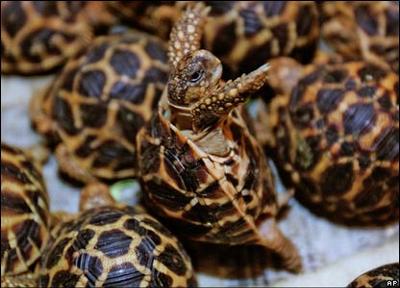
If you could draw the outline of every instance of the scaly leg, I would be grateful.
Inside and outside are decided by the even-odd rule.
[[[196,103],[191,111],[193,120],[194,131],[204,130],[225,117],[235,108],[248,99],[252,94],[256,92],[266,83],[267,77],[267,72],[269,69],[269,64],[264,64],[257,69],[246,75],[245,74],[235,80],[231,80],[223,84],[207,97],[202,98]]]
[[[199,50],[201,41],[203,27],[205,23],[206,17],[211,7],[206,7],[201,3],[197,3],[197,4],[189,6],[179,21],[175,25],[172,30],[170,35],[169,50],[168,56],[173,67],[176,67],[179,61],[186,55],[192,52]]]

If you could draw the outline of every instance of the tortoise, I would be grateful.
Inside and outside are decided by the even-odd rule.
[[[115,203],[109,193],[106,185],[98,183],[91,183],[82,190],[80,207],[81,212],[76,215],[72,215],[56,226],[53,231],[54,237],[46,248],[42,258],[39,282],[39,287],[193,287],[197,285],[190,259],[183,247],[174,235],[156,220],[139,207],[133,207]]]
[[[103,27],[110,25],[116,20],[107,10],[101,1],[1,1],[1,72],[9,74],[40,74],[49,72],[64,64],[66,60],[88,45],[93,38],[94,34]]]
[[[399,214],[399,105],[399,83],[398,74],[371,63],[362,61],[340,61],[329,57],[304,66],[289,58],[277,58],[271,61],[271,76],[268,83],[280,94],[275,98],[270,99],[266,110],[261,110],[259,117],[263,127],[264,135],[259,139],[265,146],[267,153],[275,162],[286,186],[295,188],[295,197],[303,204],[317,214],[339,223],[350,225],[383,225],[398,220]]]
[[[144,192],[144,204],[180,234],[193,240],[232,245],[247,244],[259,244],[280,254],[287,268],[297,272],[301,266],[300,259],[295,246],[281,233],[274,219],[280,207],[274,189],[273,177],[261,148],[250,132],[238,106],[254,93],[265,83],[268,65],[263,65],[251,73],[225,83],[221,81],[222,66],[219,60],[209,51],[200,49],[200,39],[209,9],[200,3],[189,6],[172,31],[169,49],[171,72],[157,112],[137,136],[137,152],[141,186]]]
[[[36,265],[50,237],[49,206],[49,200],[45,184],[42,177],[40,164],[25,151],[2,142],[1,145],[1,269],[2,287],[6,284],[9,288],[11,283],[15,282],[33,286],[29,275],[36,267]]]
[[[399,71],[399,5],[394,1],[324,1],[320,6],[322,21],[321,35],[330,46],[350,60],[359,60],[363,59],[392,68],[397,74]]]
[[[378,287],[395,287],[399,285],[399,262],[384,265],[371,270],[361,275],[351,282],[347,287],[352,288],[359,288],[363,287],[367,288]]]
[[[136,176],[136,171],[134,167],[135,151],[135,134],[150,118],[153,111],[157,104],[168,77],[167,50],[166,45],[160,40],[150,35],[132,31],[123,32],[97,38],[85,52],[71,59],[47,90],[34,96],[30,108],[33,125],[38,132],[44,135],[55,149],[61,173],[79,182],[87,183],[98,179],[113,180]]]
[[[248,73],[266,62],[270,58],[278,56],[290,56],[304,63],[310,62],[313,57],[319,38],[319,22],[318,11],[314,1],[202,1],[211,7],[207,22],[204,29],[203,40],[206,49],[215,54],[225,66],[224,78],[238,76],[243,73]],[[180,13],[186,5],[180,1],[110,1],[109,5],[113,11],[117,11],[134,26],[156,34],[166,39],[174,23],[179,19]]]

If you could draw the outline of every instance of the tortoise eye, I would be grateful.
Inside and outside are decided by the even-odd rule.
[[[199,71],[194,71],[189,77],[189,81],[193,83],[195,83],[199,81],[202,77],[204,73],[202,70],[197,70]]]

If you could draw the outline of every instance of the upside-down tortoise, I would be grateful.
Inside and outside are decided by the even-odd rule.
[[[40,166],[35,160],[30,158],[25,151],[1,142],[1,278],[2,286],[10,287],[16,281],[25,286],[35,287],[28,275],[33,270],[50,237],[49,228],[50,230],[48,196],[45,185],[42,178]],[[18,278],[13,279],[14,275]]]
[[[367,272],[363,274],[358,277],[347,286],[349,288],[362,288],[385,287],[399,287],[399,262],[396,263],[388,264],[378,267]]]
[[[224,77],[233,77],[250,72],[263,64],[272,57],[281,56],[291,56],[303,62],[311,62],[319,37],[318,12],[314,1],[202,1],[211,7],[207,22],[204,27],[203,40],[205,48],[220,58],[225,68]],[[113,11],[117,11],[122,14],[137,27],[157,34],[166,39],[173,23],[179,19],[180,12],[188,1],[111,1],[109,5]]]
[[[281,232],[274,221],[279,208],[275,194],[273,178],[261,148],[249,131],[238,107],[242,103],[265,83],[268,65],[264,65],[251,73],[225,83],[221,80],[222,66],[219,60],[207,50],[200,50],[200,41],[208,10],[199,4],[189,8],[178,22],[171,33],[169,56],[172,70],[158,110],[148,124],[137,135],[137,150],[141,184],[146,196],[145,204],[149,206],[151,211],[160,216],[180,233],[194,240],[234,245],[241,244],[257,244],[265,246],[281,255],[288,269],[296,270],[300,269],[300,259],[295,247]]]
[[[363,59],[392,68],[397,74],[399,71],[399,7],[397,1],[324,1],[320,6],[322,22],[321,35],[335,50],[343,55],[348,59],[355,60]]]
[[[48,72],[61,65],[69,58],[88,45],[96,32],[102,26],[111,25],[114,21],[114,17],[108,12],[101,1],[1,1],[1,73],[38,74]]]
[[[269,83],[281,94],[268,103],[268,109],[261,121],[267,133],[265,138],[268,154],[275,160],[281,175],[287,187],[295,187],[295,197],[316,213],[345,224],[368,225],[380,225],[399,219],[399,109],[398,104],[399,96],[398,75],[373,64],[365,62],[346,62],[334,61],[330,63],[318,62],[311,65],[303,66],[288,58],[277,58],[271,61],[271,75]]]
[[[65,174],[80,182],[90,182],[97,178],[110,180],[135,176],[135,137],[137,132],[150,118],[157,104],[168,77],[167,50],[164,43],[152,36],[136,32],[130,31],[97,38],[86,51],[70,60],[46,92],[36,95],[31,104],[31,115],[36,130],[56,143],[56,154],[59,164],[60,170]]]
[[[180,243],[170,232],[155,219],[146,213],[139,207],[132,207],[116,204],[113,200],[104,184],[95,183],[87,186],[82,190],[80,208],[82,212],[76,215],[72,215],[53,229],[54,238],[47,247],[42,258],[42,265],[39,280],[39,287],[192,287],[197,285],[189,257]]]

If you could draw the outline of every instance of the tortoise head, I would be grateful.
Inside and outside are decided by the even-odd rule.
[[[222,73],[222,67],[219,59],[210,52],[205,50],[200,50],[200,44],[202,32],[209,9],[205,7],[201,2],[195,5],[188,5],[187,9],[181,18],[173,28],[170,35],[169,52],[169,58],[171,66],[171,72],[168,84],[168,99],[171,104],[180,107],[187,107],[201,97],[207,89],[218,82]]]
[[[171,75],[168,84],[168,94],[170,103],[176,105],[189,107],[200,99],[202,95],[204,95],[219,83],[222,73],[222,66],[220,60],[210,52],[206,50],[198,50],[185,55],[178,63]]]

